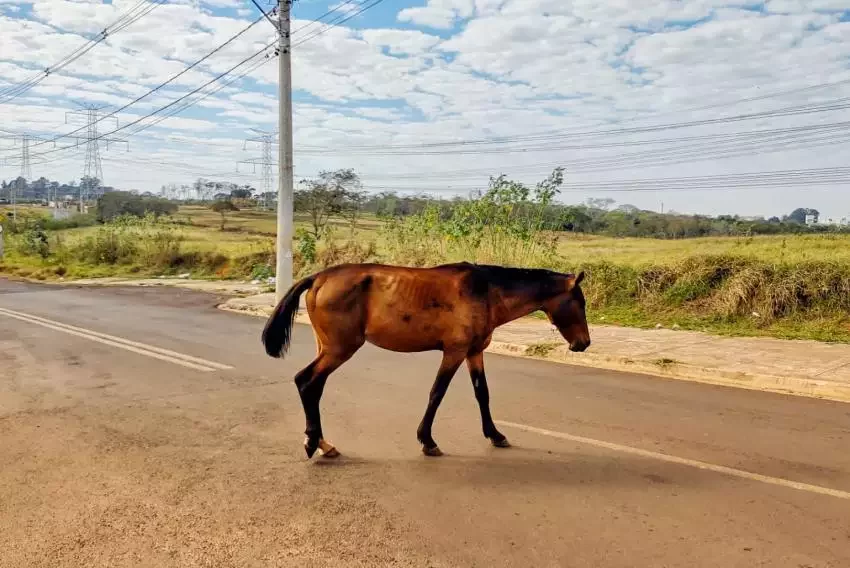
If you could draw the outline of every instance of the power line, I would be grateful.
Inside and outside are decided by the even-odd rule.
[[[264,53],[266,49],[272,46],[275,42],[271,42],[254,54],[244,59],[224,72],[216,76],[199,87],[163,106],[137,119],[115,129],[105,134],[97,136],[96,140],[103,138],[136,125],[148,118],[152,117],[161,112],[170,108],[179,103],[229,74],[246,63]],[[53,150],[48,150],[38,154],[41,156],[68,149],[68,147],[63,147]],[[144,127],[137,130],[136,133],[151,126],[146,124]]]
[[[99,118],[98,122],[114,117],[119,113],[136,104],[165,87],[193,69],[217,53],[247,32],[264,18],[260,17],[255,20],[214,49],[179,72],[150,90],[129,102],[112,112]],[[54,142],[71,136],[87,128],[83,127],[69,133],[61,134],[53,137],[51,141]]]
[[[345,0],[330,9],[323,14],[304,25],[303,25],[290,32],[294,35],[314,25],[321,22],[324,18],[334,13],[342,10],[346,6],[353,3],[354,0]]]
[[[582,182],[569,182],[562,184],[560,188],[562,192],[578,192],[582,193],[599,192],[670,191],[693,191],[729,189],[742,189],[760,187],[790,187],[814,185],[850,185],[850,167],[820,168],[783,170],[704,176],[628,179]],[[452,191],[481,189],[482,184],[401,187],[387,185],[369,184],[369,188],[375,190],[418,191]]]
[[[199,87],[182,96],[168,104],[142,117],[99,137],[110,135],[140,123],[144,120],[162,112],[185,100],[210,85],[216,82],[251,60],[265,53],[268,48],[272,47],[277,40],[268,43],[261,49],[252,55],[244,59],[223,73],[216,76]],[[341,20],[337,21],[330,26],[306,38],[294,45],[300,45],[319,35],[327,31],[332,27],[349,20],[384,1],[382,0],[373,0],[370,4],[349,15]],[[171,116],[195,104],[210,95],[211,93],[201,97],[197,100],[184,105],[170,114]],[[137,129],[129,135],[134,135],[161,122],[165,118],[161,118],[151,124],[147,124]],[[39,154],[40,156],[57,152],[67,149],[67,147],[48,150]],[[247,28],[226,42],[228,43],[249,29]],[[259,61],[252,70],[264,64],[266,61]],[[249,28],[264,18],[260,17],[251,24]],[[116,113],[134,103],[130,103],[117,111]],[[240,76],[233,79],[235,80],[245,76],[245,72]],[[145,98],[149,93],[139,98]],[[154,92],[159,89],[156,88],[151,91]],[[274,56],[268,55],[268,59]]]
[[[357,4],[360,8],[354,12],[348,13],[342,13],[333,20],[325,23],[327,26],[294,43],[292,47],[297,47],[315,38],[348,21],[374,7],[382,3],[385,0],[374,0],[370,3],[364,1]],[[343,6],[351,2],[345,2],[337,7],[334,11],[338,10]]]
[[[260,16],[245,28],[230,38],[218,47],[177,74],[151,90],[100,119],[101,120],[111,117],[135,104],[166,86],[216,53],[245,33],[266,16]],[[254,59],[274,44],[276,39],[267,44],[260,50],[250,57],[244,60],[229,70],[182,97],[142,118],[147,118],[185,99],[228,74],[235,69],[251,59]],[[193,105],[248,74],[244,73],[222,87],[209,94],[202,96],[195,101],[184,105],[170,114],[159,119],[152,124],[143,126],[129,135],[134,135]],[[360,14],[383,1],[384,0],[374,0],[371,4],[351,14],[346,18],[335,22],[329,27],[303,40],[295,45],[300,45],[333,27]],[[82,128],[67,134],[57,135],[53,141],[68,137],[82,130]],[[339,10],[347,2],[325,13],[320,19]],[[137,120],[125,125],[122,129],[137,124],[141,120]],[[262,61],[252,68],[249,73],[266,62]],[[63,150],[64,148],[57,149],[45,152],[45,154]],[[305,25],[301,29],[309,27]]]
[[[452,148],[456,147],[528,142],[543,142],[583,137],[638,134],[664,131],[769,118],[800,115],[850,109],[850,97],[844,97],[818,104],[797,105],[773,110],[735,115],[710,119],[705,119],[649,126],[626,128],[578,131],[558,136],[546,135],[522,135],[492,139],[480,139],[411,144],[387,145],[350,145],[349,150],[360,150],[373,152],[384,150],[388,152],[404,150],[422,150],[430,148]],[[434,151],[432,153],[458,154],[458,149],[448,149],[442,152]],[[314,150],[326,150],[329,148],[318,146],[306,146]],[[482,152],[481,150],[470,150],[469,153]]]
[[[25,81],[15,84],[0,91],[0,104],[7,103],[25,93],[51,75],[60,71],[92,50],[95,46],[104,41],[109,37],[125,29],[145,16],[161,5],[165,3],[165,0],[153,0],[149,5],[145,6],[146,0],[139,0],[119,18],[99,32],[95,39],[91,39],[85,44],[76,49],[49,67]]]
[[[156,125],[211,96],[216,94],[238,80],[243,78],[265,64],[272,60],[274,56],[267,54],[265,58],[252,64],[251,67],[242,73],[224,82],[211,91],[200,96],[193,101],[187,101],[180,106],[159,117],[150,123],[127,135],[129,137],[137,134],[144,130]],[[310,26],[315,23],[319,23],[321,19],[339,10],[344,6],[350,3],[353,0],[349,0],[338,5],[309,23],[296,29],[293,34]],[[353,17],[373,6],[367,6],[349,17]],[[316,36],[312,36],[294,45],[300,45]],[[378,0],[374,5],[384,0]],[[340,21],[333,25],[339,25]],[[261,16],[257,21],[262,20]],[[269,43],[275,43],[275,40]],[[266,47],[270,46],[268,43]],[[275,56],[278,55],[276,51]]]

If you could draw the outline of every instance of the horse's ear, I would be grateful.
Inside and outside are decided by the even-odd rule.
[[[581,271],[578,275],[575,281],[575,285],[578,285],[584,280],[585,276],[585,272],[583,271]]]

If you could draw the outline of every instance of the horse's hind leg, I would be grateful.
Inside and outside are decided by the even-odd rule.
[[[494,446],[499,447],[509,447],[510,445],[505,436],[499,432],[494,423],[490,412],[489,401],[489,392],[484,367],[483,351],[479,353],[469,356],[466,361],[480,410],[484,436],[489,439]]]
[[[435,381],[431,390],[428,404],[424,415],[417,431],[417,438],[423,445],[422,449],[423,453],[429,456],[443,455],[432,436],[432,426],[438,408],[454,375],[466,356],[462,353],[452,352],[445,352]]]
[[[355,348],[349,352],[329,351],[321,348],[319,354],[314,361],[295,376],[295,382],[299,392],[306,417],[305,448],[308,458],[312,457],[320,446],[326,458],[337,457],[339,454],[333,446],[324,440],[321,424],[320,407],[320,401],[326,381],[329,375],[351,357],[358,348]]]

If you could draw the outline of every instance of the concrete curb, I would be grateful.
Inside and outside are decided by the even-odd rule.
[[[141,278],[137,279],[117,277],[94,278],[73,280],[41,281],[35,279],[18,277],[13,278],[1,273],[0,276],[7,279],[60,288],[97,287],[155,287],[176,288],[244,298],[260,294],[266,289],[265,285],[242,281],[206,280],[198,280],[174,278]]]
[[[531,345],[492,341],[486,352],[502,355],[534,359],[571,365],[641,374],[661,378],[703,383],[713,385],[850,403],[850,385],[823,380],[731,371],[666,360],[647,360],[590,353],[571,353],[565,344],[552,344],[550,348],[541,349],[539,344]],[[217,306],[221,310],[267,318],[273,310],[270,306],[231,302],[226,302]],[[294,321],[307,325],[311,323],[308,314],[301,308]]]
[[[487,351],[503,355],[529,358],[572,365],[642,374],[656,377],[773,393],[799,396],[843,402],[850,402],[850,386],[825,380],[807,379],[725,370],[700,366],[676,361],[646,360],[586,353],[576,354],[569,351],[566,345],[560,346],[545,355],[535,355],[528,352],[530,346],[500,342],[492,342]]]

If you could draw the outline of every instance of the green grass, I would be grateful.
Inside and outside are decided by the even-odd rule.
[[[579,266],[583,263],[605,261],[626,266],[659,265],[672,265],[696,255],[721,256],[732,256],[780,264],[791,264],[809,261],[829,261],[850,263],[850,235],[821,234],[817,235],[798,235],[735,237],[715,237],[669,240],[600,237],[589,235],[569,235],[558,239],[558,253],[572,264]]]
[[[630,266],[657,265],[673,265],[695,255],[732,256],[780,264],[788,264],[818,260],[850,263],[850,235],[827,234],[738,237],[713,237],[690,239],[664,240],[637,238],[617,238],[578,234],[563,234],[558,237],[557,250],[563,261],[578,268],[585,263],[609,262],[613,264]],[[276,217],[273,211],[243,209],[228,216],[226,228],[243,233],[273,236],[276,232]],[[199,227],[219,229],[220,216],[203,206],[182,206],[176,216],[177,220],[186,220]],[[381,222],[372,216],[364,215],[353,237],[360,242],[374,241],[381,248],[383,237],[380,233]],[[332,219],[330,224],[339,238],[347,238],[350,234],[348,224],[342,219]],[[308,226],[307,217],[296,214],[296,228]]]

